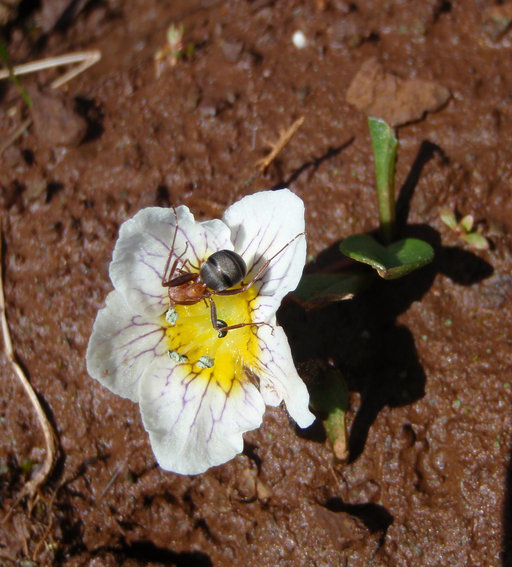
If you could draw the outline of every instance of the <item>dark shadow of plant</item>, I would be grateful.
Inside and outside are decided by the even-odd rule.
[[[279,319],[289,336],[293,354],[300,370],[306,369],[304,380],[308,380],[307,369],[313,361],[322,361],[340,370],[350,391],[361,392],[361,403],[352,424],[348,441],[348,462],[354,461],[363,451],[370,428],[384,406],[396,407],[410,404],[424,396],[426,376],[419,359],[414,338],[409,329],[398,321],[399,316],[408,310],[412,303],[420,300],[430,288],[437,274],[442,273],[460,285],[471,285],[490,276],[494,270],[489,264],[474,254],[459,248],[442,246],[439,232],[426,225],[406,225],[409,204],[423,167],[441,149],[428,142],[423,142],[397,202],[397,222],[396,231],[399,238],[418,238],[430,244],[436,254],[432,263],[399,279],[385,280],[375,276],[371,268],[363,266],[363,270],[373,279],[370,288],[350,300],[329,303],[316,309],[308,310],[296,302],[287,302],[279,312]],[[339,244],[335,244],[319,256],[315,264],[307,267],[306,273],[321,270],[329,271],[353,267],[354,263],[339,252]],[[321,441],[326,439],[321,427],[313,427],[303,435]]]
[[[435,251],[434,262],[399,279],[387,281],[374,276],[370,289],[351,300],[328,304],[321,308],[307,311],[296,302],[288,302],[279,313],[279,318],[289,337],[295,359],[300,369],[307,369],[313,361],[322,361],[340,370],[350,391],[361,392],[361,403],[353,421],[348,439],[348,463],[357,459],[364,449],[370,428],[383,408],[408,405],[424,396],[426,376],[419,359],[413,335],[407,327],[398,322],[399,316],[407,310],[413,302],[419,301],[430,288],[437,274],[442,273],[461,285],[471,285],[491,275],[492,267],[476,255],[461,249],[442,246],[439,233],[427,225],[406,225],[409,203],[423,167],[439,149],[431,144],[423,143],[397,202],[397,232],[400,238],[418,238],[429,243]],[[371,503],[354,506],[335,497],[325,505],[332,510],[345,512],[358,517],[381,534],[380,539],[381,545],[394,517],[383,507],[376,507]],[[323,253],[309,269],[350,267],[350,261],[340,253],[337,243]],[[325,432],[318,421],[303,436],[325,442]],[[508,513],[506,525],[512,526],[512,513]],[[512,545],[507,548],[509,565],[512,555]],[[368,274],[374,274],[370,267],[364,267]]]
[[[324,505],[328,510],[335,512],[345,512],[357,517],[365,524],[370,533],[380,533],[384,534],[392,523],[393,519],[392,515],[382,506],[374,503],[360,504],[348,504],[337,498],[329,498]]]
[[[208,567],[214,564],[207,554],[198,551],[182,552],[178,553],[167,549],[161,548],[148,541],[140,541],[126,546],[118,551],[119,557],[123,562],[130,559],[134,559],[145,562],[156,562],[166,565],[172,565],[178,567]]]
[[[167,565],[175,567],[209,567],[213,565],[212,561],[208,555],[200,551],[178,552],[159,547],[149,541],[139,541],[130,544],[126,543],[120,546],[110,547],[102,547],[90,553],[82,554],[82,557],[86,557],[91,560],[91,564],[98,562],[98,564],[104,565],[111,564],[113,560],[119,565],[131,564],[142,565]]]

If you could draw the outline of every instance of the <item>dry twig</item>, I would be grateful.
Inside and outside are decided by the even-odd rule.
[[[19,137],[25,132],[32,122],[32,118],[29,117],[8,136],[4,143],[0,144],[0,156],[4,150],[10,146]]]
[[[3,286],[1,242],[2,229],[0,220],[0,320],[6,355],[10,363],[17,378],[23,387],[33,406],[45,438],[46,452],[45,459],[42,465],[30,481],[26,483],[17,502],[26,495],[33,497],[37,490],[44,484],[52,469],[56,458],[57,444],[55,433],[42,407],[36,394],[16,358],[8,325],[6,315],[5,299]]]
[[[295,121],[288,129],[280,133],[279,138],[274,143],[270,144],[271,150],[268,155],[258,161],[257,164],[261,173],[264,173],[280,152],[289,142],[303,123],[305,118],[302,116]]]
[[[124,466],[124,464],[120,464],[116,469],[111,477],[107,483],[100,496],[100,502],[110,489],[117,479],[119,475],[122,471]]]
[[[65,65],[76,65],[68,71],[50,83],[51,88],[56,89],[81,73],[101,59],[101,53],[98,49],[88,51],[72,53],[40,60],[15,66],[11,69],[0,69],[0,80],[8,78],[12,75],[17,76]],[[8,136],[6,141],[0,147],[0,154],[16,140],[30,125],[32,121],[30,117],[19,127],[14,132]]]
[[[88,51],[72,53],[40,60],[15,66],[12,69],[12,74],[17,76],[65,65],[77,65],[55,80],[50,84],[51,88],[56,89],[81,73],[101,59],[101,52],[97,49]],[[0,70],[0,80],[9,78],[11,74],[7,68]]]

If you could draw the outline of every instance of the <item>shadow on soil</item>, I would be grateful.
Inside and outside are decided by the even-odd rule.
[[[151,565],[179,567],[211,567],[213,564],[210,558],[205,554],[201,552],[181,552],[179,553],[157,547],[152,542],[142,541],[118,548],[102,548],[86,556],[91,560],[91,564],[94,563],[111,565],[114,560],[116,564],[121,565],[128,563],[131,565]]]
[[[345,512],[360,519],[366,526],[370,533],[380,533],[384,534],[393,521],[393,516],[382,506],[374,503],[360,504],[348,504],[337,498],[331,498],[325,503],[325,507],[329,510],[335,512]]]
[[[361,404],[352,425],[349,438],[349,462],[357,459],[364,449],[369,430],[379,413],[385,406],[396,407],[413,403],[424,395],[426,375],[419,361],[413,336],[407,327],[398,323],[398,317],[429,290],[437,274],[442,273],[460,285],[471,285],[490,276],[494,269],[474,254],[458,248],[442,247],[439,233],[427,225],[406,225],[410,201],[423,167],[437,153],[443,153],[437,146],[424,141],[397,202],[397,226],[400,238],[415,237],[426,241],[435,249],[435,260],[429,265],[399,280],[385,281],[377,277],[369,290],[354,299],[307,311],[292,301],[281,308],[279,319],[289,337],[295,361],[300,365],[316,361],[332,364],[342,372],[350,391],[358,391],[361,395]],[[318,257],[313,271],[345,262],[336,243]],[[322,428],[313,427],[304,435],[322,441],[326,438]]]
[[[184,552],[178,553],[164,549],[159,548],[150,542],[137,542],[123,549],[121,554],[118,555],[119,559],[125,560],[132,559],[136,559],[145,563],[149,561],[179,567],[210,567],[213,565],[210,558],[205,554],[201,552]]]

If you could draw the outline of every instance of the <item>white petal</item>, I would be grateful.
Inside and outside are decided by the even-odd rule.
[[[249,270],[246,282],[256,275],[265,262],[283,249],[271,262],[262,276],[257,307],[257,320],[269,320],[276,311],[285,295],[297,287],[304,267],[306,255],[306,241],[304,235],[298,236],[305,231],[304,206],[303,201],[288,189],[273,191],[264,191],[245,197],[228,208],[223,217],[224,222],[231,228],[234,248],[244,259]]]
[[[211,467],[221,464],[231,459],[243,450],[243,433],[260,426],[265,407],[260,392],[248,381],[244,385],[237,384],[233,391],[226,393],[214,382],[209,382],[203,376],[190,373],[191,367],[186,364],[174,366],[159,364],[152,367],[144,377],[140,392],[140,404],[143,423],[149,434],[153,451],[159,464],[163,469],[182,474],[199,474]]]
[[[168,303],[167,288],[162,285],[163,273],[170,254],[176,226],[174,211],[170,208],[149,207],[141,210],[132,218],[128,220],[121,226],[118,240],[115,247],[109,273],[114,286],[125,298],[134,311],[155,316],[164,312]],[[196,268],[213,252],[220,249],[232,249],[229,230],[221,220],[214,220],[201,223],[195,222],[193,216],[187,207],[181,206],[176,208],[179,229],[176,234],[172,257],[169,266],[169,271],[177,258],[181,257],[178,269],[186,259]],[[188,264],[186,271],[192,270]]]
[[[143,316],[134,313],[124,300],[119,292],[113,291],[106,297],[106,307],[99,311],[93,327],[86,354],[86,363],[88,373],[116,394],[137,402],[139,398],[139,385],[141,378],[151,364],[160,357],[168,358],[168,351],[165,338],[165,329],[156,322],[150,322]]]
[[[283,329],[274,323],[274,329],[264,326],[259,327],[258,336],[262,353],[259,359],[259,365],[256,371],[260,379],[260,391],[267,405],[276,406],[283,400],[290,415],[301,428],[309,427],[316,418],[309,410],[309,394],[304,383],[298,374],[294,365],[289,345]]]

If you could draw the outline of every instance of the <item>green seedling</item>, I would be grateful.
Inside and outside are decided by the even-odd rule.
[[[368,118],[374,154],[379,217],[379,230],[377,236],[366,234],[354,234],[345,239],[340,246],[340,251],[350,259],[343,259],[335,273],[305,274],[294,294],[307,305],[314,306],[344,299],[349,299],[367,289],[376,279],[375,273],[382,278],[390,280],[404,276],[432,261],[434,254],[432,247],[426,242],[414,238],[396,239],[395,167],[398,143],[393,131],[383,120]],[[344,461],[348,455],[345,416],[349,406],[347,386],[341,374],[336,369],[330,369],[324,376],[320,384],[313,388],[311,395],[312,406],[323,415],[323,425],[336,457]],[[369,270],[361,264],[367,264],[376,271]]]
[[[444,207],[440,211],[439,215],[442,222],[455,233],[465,242],[472,247],[478,250],[489,250],[489,243],[486,237],[481,234],[476,228],[474,231],[474,217],[470,214],[458,219],[456,212],[448,207]]]
[[[167,36],[167,48],[170,56],[172,60],[172,65],[176,64],[179,58],[183,57],[184,46],[183,42],[184,28],[183,24],[177,25],[171,24],[167,31],[166,38]]]
[[[429,243],[413,238],[395,240],[396,233],[395,170],[398,142],[393,131],[386,122],[380,119],[368,118],[374,156],[379,217],[379,227],[378,238],[368,234],[357,234],[349,236],[340,245],[341,252],[353,261],[371,266],[379,276],[385,279],[396,279],[424,266],[433,260],[434,252]],[[305,303],[316,305],[327,302],[350,298],[368,288],[373,279],[372,274],[359,268],[353,263],[341,272],[325,274],[305,274],[294,294]]]
[[[340,460],[346,460],[348,457],[348,444],[346,424],[346,413],[349,408],[349,398],[348,389],[345,380],[338,370],[331,368],[326,371],[321,384],[314,386],[311,392],[311,407],[321,415],[323,425],[328,439],[332,447],[335,457]]]
[[[185,57],[189,57],[193,55],[195,48],[194,44],[192,43],[185,45],[183,37],[184,37],[184,27],[182,23],[176,26],[173,22],[167,30],[166,37],[167,42],[165,46],[157,51],[154,57],[156,70],[156,77],[158,78],[161,74],[163,68],[166,64],[173,68],[177,64],[179,60]]]
[[[15,73],[15,71],[11,63],[6,47],[0,39],[0,59],[7,69],[8,74],[9,78],[14,85],[18,90],[24,102],[28,108],[32,108],[33,104],[27,92],[22,85]]]
[[[433,253],[432,247],[427,243],[419,239],[409,238],[392,243],[388,246],[384,246],[371,236],[366,234],[357,234],[348,237],[341,245],[341,250],[347,255],[356,261],[368,264],[376,270],[379,276],[385,279],[395,279],[403,276],[427,264],[432,261]]]
[[[352,299],[356,295],[368,288],[372,281],[372,274],[358,270],[351,269],[346,271],[346,273],[325,273],[307,274],[303,276],[299,284],[298,288],[294,291],[294,295],[303,302],[312,303],[316,306],[336,301]]]
[[[380,224],[380,229],[382,237],[385,243],[390,243],[393,239],[395,228],[395,169],[398,141],[392,130],[385,121],[369,118],[369,128],[372,141],[374,156]]]
[[[396,156],[398,143],[396,136],[390,126],[382,119],[368,118],[374,153],[380,226],[379,230],[381,242],[369,234],[353,235],[344,240],[340,246],[340,251],[354,260],[368,264],[376,270],[380,277],[387,279],[394,279],[405,275],[431,262],[434,256],[434,251],[428,243],[418,239],[410,238],[394,241],[396,229],[395,222],[395,195],[394,184]]]

